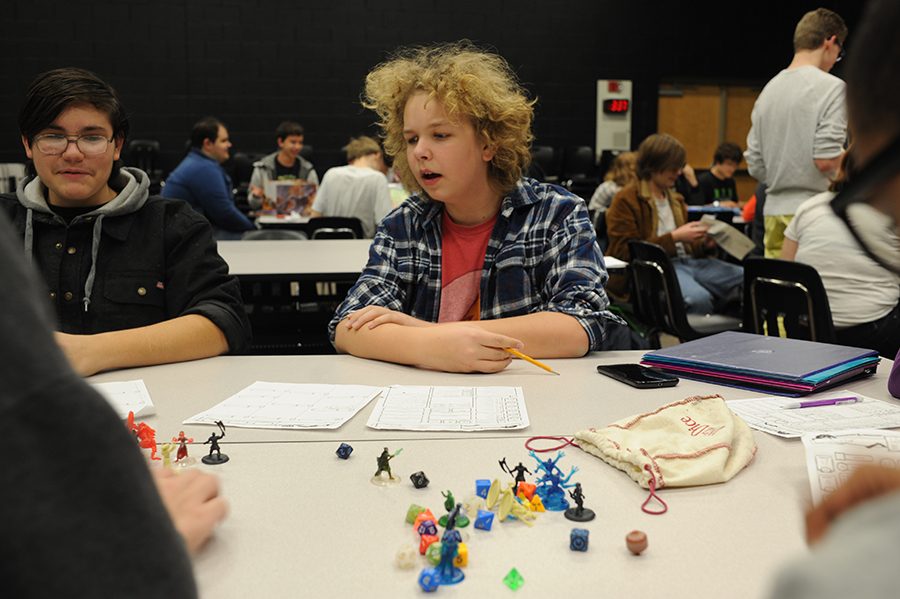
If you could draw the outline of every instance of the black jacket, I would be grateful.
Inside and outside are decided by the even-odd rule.
[[[189,314],[202,314],[223,331],[231,352],[240,351],[249,341],[250,330],[237,279],[229,275],[227,265],[217,252],[210,225],[185,202],[154,197],[145,198],[133,211],[120,209],[103,215],[98,236],[97,223],[99,213],[92,212],[75,218],[67,225],[63,219],[50,211],[41,211],[32,194],[29,200],[20,188],[18,196],[0,193],[0,208],[10,219],[24,241],[24,250],[41,273],[57,315],[59,330],[66,333],[87,334],[141,327]],[[26,205],[32,205],[30,225]],[[139,177],[144,174],[129,168],[130,173]]]

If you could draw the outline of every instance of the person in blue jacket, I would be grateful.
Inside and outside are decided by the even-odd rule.
[[[169,176],[161,193],[162,197],[184,200],[207,218],[213,227],[216,239],[240,239],[244,231],[256,229],[254,223],[238,210],[233,199],[231,180],[221,165],[228,159],[231,145],[227,128],[215,117],[207,117],[194,124],[191,135],[191,148],[188,154]]]

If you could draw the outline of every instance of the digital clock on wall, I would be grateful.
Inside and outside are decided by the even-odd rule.
[[[625,114],[628,112],[630,105],[630,101],[627,99],[607,99],[603,101],[602,109],[605,114]]]

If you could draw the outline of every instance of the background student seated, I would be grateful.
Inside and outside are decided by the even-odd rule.
[[[41,272],[58,319],[57,340],[78,372],[86,376],[102,370],[203,358],[241,349],[249,339],[249,327],[236,278],[228,276],[228,267],[216,251],[209,224],[185,203],[148,196],[149,177],[139,169],[119,168],[118,159],[129,128],[126,113],[113,89],[91,72],[70,68],[43,73],[30,86],[18,119],[22,142],[36,174],[24,179],[15,194],[0,194],[0,208],[15,224],[26,256]]]
[[[233,195],[232,180],[221,166],[229,157],[230,141],[227,129],[221,122],[211,116],[196,123],[191,131],[191,148],[183,160],[169,176],[162,191],[162,197],[185,200],[198,212],[206,217],[213,226],[217,239],[240,239],[244,231],[256,229],[254,223],[237,209]]]
[[[638,149],[637,170],[639,181],[626,187],[617,194],[607,212],[606,222],[610,243],[607,254],[625,260],[631,260],[627,242],[634,239],[648,241],[662,246],[672,258],[687,311],[691,313],[704,314],[713,312],[717,304],[738,296],[737,291],[742,282],[743,271],[742,267],[706,255],[706,251],[715,248],[715,242],[706,235],[707,226],[699,221],[687,222],[687,208],[683,197],[672,188],[684,165],[686,153],[682,144],[672,136],[665,134],[653,134],[643,141]],[[610,282],[610,289],[623,295],[627,293],[625,276],[618,276]]]
[[[724,142],[716,148],[713,159],[713,164],[709,171],[700,174],[697,178],[699,187],[697,197],[701,199],[704,205],[716,203],[721,206],[728,207],[737,207],[739,202],[736,184],[733,176],[743,158],[742,149],[737,145],[730,142]]]
[[[319,179],[313,164],[304,158],[300,154],[304,144],[305,134],[304,128],[298,123],[291,121],[286,121],[279,124],[276,130],[277,151],[264,157],[255,163],[250,183],[248,201],[252,208],[257,209],[261,208],[265,192],[265,182],[275,180],[292,180],[299,179],[318,185]]]
[[[637,180],[636,169],[636,152],[621,152],[614,160],[602,183],[597,187],[592,196],[588,205],[588,209],[599,213],[607,210],[615,195],[625,186]]]
[[[853,155],[848,151],[844,156],[840,172],[830,191],[815,196],[801,204],[786,230],[781,258],[811,264],[819,273],[826,291],[839,344],[876,349],[884,358],[893,359],[900,346],[900,277],[873,261],[862,249],[846,226],[830,207],[830,202],[846,181],[853,177]],[[886,230],[885,241],[900,251],[900,238]]]
[[[504,59],[462,43],[404,51],[371,71],[366,80],[365,105],[377,113],[385,135],[385,146],[405,187],[416,192],[380,224],[371,248],[369,263],[329,325],[337,350],[361,356],[446,371],[499,371],[509,364],[508,346],[541,357],[574,357],[604,345],[608,324],[615,324],[603,286],[607,276],[583,200],[563,190],[521,177],[529,161],[533,108]]]
[[[386,177],[380,169],[384,167],[380,144],[370,137],[362,136],[350,140],[346,147],[347,165],[331,168],[325,174],[312,206],[311,217],[355,217],[361,221],[365,237],[372,238],[378,223],[393,207]]]

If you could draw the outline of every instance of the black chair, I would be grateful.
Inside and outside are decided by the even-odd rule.
[[[593,217],[592,220],[594,227],[596,236],[601,252],[605,253],[609,245],[609,239],[605,217],[605,210],[598,210]]]
[[[535,145],[531,147],[532,166],[531,175],[542,181],[551,182],[559,181],[559,170],[556,158],[556,154],[553,147],[549,146]]]
[[[232,184],[236,187],[249,184],[254,170],[253,164],[263,156],[256,154],[250,154],[242,152],[237,152],[231,157],[230,164],[229,173],[232,179]]]
[[[242,240],[308,240],[309,238],[306,233],[297,230],[283,229],[259,229],[245,232],[242,237]]]
[[[158,162],[160,151],[160,144],[157,140],[141,139],[134,139],[129,142],[127,150],[127,160],[124,161],[127,166],[135,167],[145,172],[150,177],[150,194],[158,194],[162,186],[162,172],[158,167]]]
[[[650,328],[658,346],[658,332],[665,332],[678,338],[683,342],[726,331],[741,329],[741,319],[721,314],[696,315],[687,313],[675,270],[665,250],[658,245],[639,240],[630,240],[628,244],[631,257],[629,264],[631,279],[633,309],[636,317]]]
[[[589,146],[575,146],[566,148],[563,158],[561,181],[563,186],[586,200],[590,198],[599,183],[595,161],[594,150]]]
[[[566,148],[564,155],[562,175],[564,179],[576,178],[595,177],[596,173],[595,159],[593,149],[589,146],[574,146]]]
[[[127,154],[128,158],[127,164],[140,169],[149,174],[156,170],[157,166],[157,161],[160,150],[160,144],[157,140],[137,139],[129,141]]]
[[[753,257],[744,261],[744,331],[762,335],[781,336],[782,332],[789,338],[800,339],[828,343],[836,343],[836,336],[827,295],[819,273],[810,265],[789,261]]]
[[[306,227],[311,239],[360,239],[364,237],[361,221],[357,218],[351,217],[319,217],[310,219]]]

